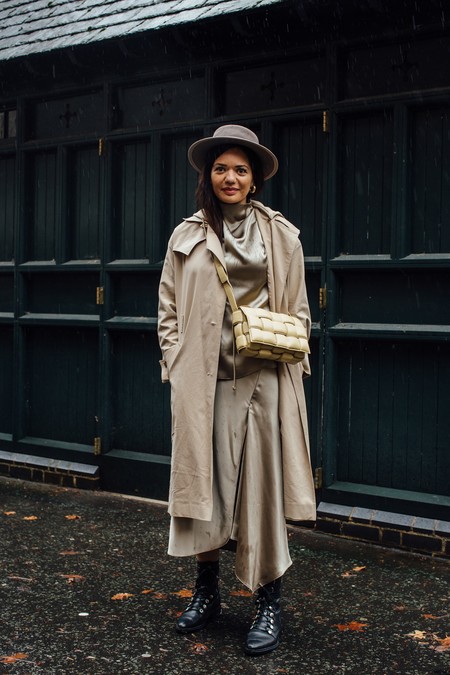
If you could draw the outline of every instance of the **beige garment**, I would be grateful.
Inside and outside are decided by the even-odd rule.
[[[214,446],[213,514],[210,522],[172,516],[169,541],[169,555],[186,556],[220,548],[231,539],[237,540],[235,571],[240,581],[252,590],[281,576],[292,563],[289,554],[283,507],[283,485],[280,436],[278,414],[278,381],[276,369],[264,369],[238,380],[236,392],[231,380],[218,381],[215,403]]]
[[[221,351],[214,408],[213,449],[213,510],[211,522],[178,517],[172,518],[169,542],[169,555],[182,556],[205,552],[222,547],[231,539],[237,541],[235,575],[252,590],[281,576],[290,565],[284,514],[280,431],[278,412],[278,377],[274,362],[233,355],[231,313],[227,304],[222,329]],[[228,272],[237,300],[243,304],[264,307],[268,306],[267,273],[267,256],[252,205],[231,205],[224,208],[224,254]],[[236,365],[237,387],[234,391],[234,378],[233,357]]]

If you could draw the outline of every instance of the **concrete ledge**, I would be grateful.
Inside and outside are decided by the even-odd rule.
[[[324,502],[321,502],[318,507],[315,529],[325,533],[344,537],[421,553],[426,553],[436,557],[450,558],[450,523],[433,519],[348,506]]]
[[[99,469],[98,465],[92,465],[75,462],[69,462],[45,457],[0,451],[0,474],[9,477],[69,487],[94,490],[99,488]]]

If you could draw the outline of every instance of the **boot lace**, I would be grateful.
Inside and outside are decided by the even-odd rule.
[[[275,609],[271,603],[268,603],[267,599],[263,597],[259,597],[256,601],[257,611],[253,622],[249,630],[259,630],[272,635],[274,631]]]

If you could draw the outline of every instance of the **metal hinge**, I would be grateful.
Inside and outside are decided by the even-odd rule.
[[[103,154],[105,145],[104,138],[99,138],[98,143],[98,155],[100,158]]]
[[[319,306],[321,310],[325,309],[327,305],[327,291],[326,287],[323,287],[319,288]]]
[[[322,114],[322,129],[324,133],[329,133],[330,129],[330,117],[329,112],[328,110],[324,110]]]
[[[314,472],[314,485],[315,489],[321,489],[323,485],[323,471],[322,467],[317,467]]]
[[[96,304],[99,305],[103,305],[104,303],[104,287],[100,286],[96,288]]]
[[[94,452],[94,455],[100,455],[101,453],[101,437],[95,437],[94,440],[94,444],[93,448]]]

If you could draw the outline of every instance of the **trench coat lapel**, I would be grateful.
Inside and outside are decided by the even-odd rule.
[[[290,264],[293,252],[297,244],[298,236],[298,231],[291,226],[290,228],[282,222],[276,222],[276,218],[279,214],[276,212],[269,213],[263,206],[265,212],[263,216],[262,209],[256,204],[255,212],[257,220],[266,250],[271,252],[268,256],[268,278],[269,296],[271,300],[269,308],[273,311],[284,311],[281,306],[282,300],[282,293],[286,286],[286,282],[290,267]]]

